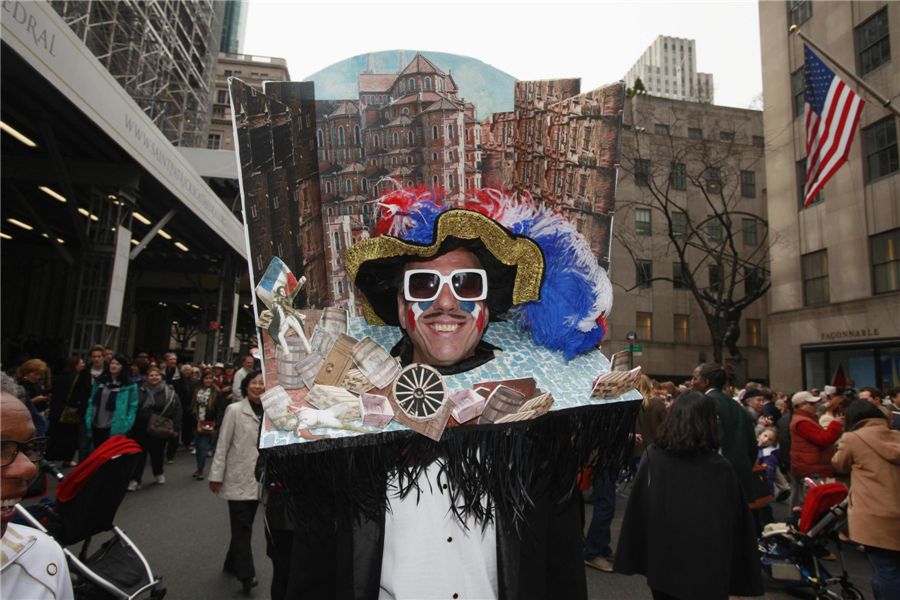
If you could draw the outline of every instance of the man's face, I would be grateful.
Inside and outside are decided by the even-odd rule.
[[[166,357],[166,364],[168,368],[175,368],[177,365],[177,357],[173,355],[169,355],[171,356]]]
[[[814,415],[817,414],[817,409],[818,403],[805,402],[797,407],[797,409],[803,412]]]
[[[111,349],[106,349],[103,354],[103,357],[106,363],[110,362],[113,356],[113,353]]]
[[[191,365],[186,363],[182,368],[182,373],[186,376],[190,377],[192,374],[193,369],[192,369]]]
[[[398,293],[398,314],[401,326],[407,331],[414,347],[413,362],[439,366],[449,366],[473,356],[489,319],[488,308],[484,301],[467,302],[458,300],[454,295],[449,285],[443,285],[436,300],[426,302],[412,302],[406,300],[402,286]],[[482,265],[475,255],[461,247],[428,260],[415,261],[408,264],[406,269],[433,269],[446,276],[458,269],[481,269]]]
[[[21,450],[9,465],[0,468],[0,498],[10,505],[0,508],[0,535],[5,534],[7,526],[15,513],[15,506],[25,494],[31,482],[37,476],[37,467]],[[29,412],[25,405],[16,398],[4,392],[0,397],[0,435],[3,441],[25,442],[33,438],[35,434],[35,428]],[[7,455],[7,448],[4,448],[3,454]]]
[[[880,402],[872,396],[871,392],[866,390],[867,391],[861,391],[859,395],[859,399],[867,401],[880,407]]]
[[[100,369],[104,364],[104,356],[103,351],[97,350],[92,352],[91,353],[91,359],[92,367],[96,369]]]
[[[248,356],[243,359],[242,367],[248,371],[253,369],[254,364],[254,360],[252,357]]]
[[[756,396],[749,399],[748,405],[758,412],[762,411],[764,403],[764,398],[760,396]]]
[[[708,382],[705,378],[701,377],[700,372],[700,367],[698,367],[694,370],[693,377],[691,383],[691,389],[695,391],[701,392],[705,392],[709,387]]]

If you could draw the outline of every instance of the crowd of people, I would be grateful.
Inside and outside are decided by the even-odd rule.
[[[786,395],[751,381],[741,390],[731,385],[732,373],[716,364],[698,366],[690,383],[652,382],[643,375],[637,389],[644,395],[643,408],[635,425],[637,469],[616,552],[611,547],[610,527],[615,510],[615,474],[595,475],[593,483],[594,513],[585,541],[585,564],[601,571],[647,575],[654,598],[717,598],[760,595],[760,564],[755,542],[765,526],[774,521],[773,502],[789,502],[791,519],[798,520],[810,488],[839,479],[850,491],[849,525],[840,538],[864,551],[874,570],[872,584],[876,599],[900,597],[900,443],[900,389],[826,387]],[[764,492],[753,482],[761,477],[765,480]]]
[[[600,571],[645,574],[655,598],[722,598],[728,595],[760,595],[761,575],[754,540],[774,518],[773,502],[787,502],[797,519],[811,486],[840,479],[850,490],[849,526],[841,538],[863,548],[874,570],[873,587],[877,598],[900,597],[900,421],[900,387],[888,390],[826,387],[787,395],[750,381],[742,390],[731,387],[731,373],[716,364],[699,365],[690,383],[655,382],[642,375],[638,387],[644,401],[635,425],[634,459],[637,471],[616,550],[611,532],[620,472],[593,473],[593,515],[585,537],[585,564]],[[144,352],[131,359],[98,345],[91,348],[86,362],[76,355],[65,360],[55,376],[41,359],[27,359],[14,370],[21,402],[27,410],[36,438],[47,436],[46,459],[74,467],[111,436],[128,435],[144,449],[128,490],[140,490],[148,457],[156,484],[165,484],[165,464],[172,463],[179,444],[196,456],[195,479],[203,481],[208,457],[213,457],[208,488],[228,502],[232,538],[223,569],[239,578],[245,591],[257,585],[250,542],[259,494],[256,443],[262,411],[263,380],[252,356],[244,357],[238,365],[180,363],[173,352],[156,361]],[[760,488],[753,483],[763,470],[768,498],[760,500]]]

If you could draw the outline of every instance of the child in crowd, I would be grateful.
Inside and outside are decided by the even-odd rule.
[[[770,426],[765,428],[758,434],[758,443],[759,449],[757,459],[757,463],[766,467],[769,491],[771,496],[776,497],[776,478],[778,473],[780,454],[780,449],[778,444],[780,437],[780,431],[775,427]],[[764,526],[774,521],[774,517],[772,503],[770,503],[760,509],[760,517],[761,525]]]

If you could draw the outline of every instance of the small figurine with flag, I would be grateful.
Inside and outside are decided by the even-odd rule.
[[[307,279],[303,277],[298,281],[284,262],[279,257],[274,257],[268,267],[256,289],[256,293],[263,301],[272,313],[272,319],[267,329],[271,337],[279,343],[285,350],[289,347],[284,337],[289,328],[294,330],[300,338],[306,352],[311,354],[311,349],[303,328],[302,321],[306,318],[293,308],[293,299]]]

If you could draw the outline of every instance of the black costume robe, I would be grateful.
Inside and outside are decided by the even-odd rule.
[[[614,567],[619,574],[645,574],[650,587],[684,600],[725,600],[729,595],[760,596],[764,593],[754,522],[740,484],[730,463],[721,455],[709,452],[689,459],[673,457],[650,446],[645,454],[635,479],[620,534]]]

